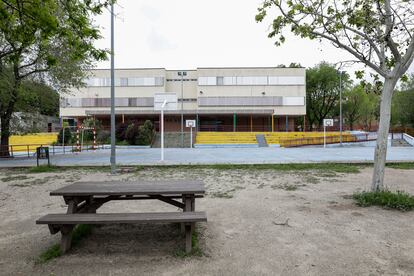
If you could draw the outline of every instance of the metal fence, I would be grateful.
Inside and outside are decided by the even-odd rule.
[[[310,145],[323,145],[325,137],[321,136],[316,137],[308,137],[293,139],[292,138],[280,139],[280,147],[296,147]],[[372,133],[360,133],[362,134],[343,135],[342,140],[343,143],[360,142],[368,141],[372,141],[376,139],[376,136],[372,135]],[[326,144],[331,144],[340,143],[340,138],[339,134],[334,136],[326,136]]]
[[[12,145],[4,146],[0,145],[0,158],[9,158],[24,157],[28,158],[36,156],[36,148],[41,147],[49,147],[49,151],[51,155],[62,154],[67,154],[79,152],[84,151],[91,151],[100,149],[104,149],[104,144],[96,144],[94,148],[94,143],[84,143],[82,147],[77,147],[76,144],[61,146],[63,145],[56,145],[34,144],[16,145]]]

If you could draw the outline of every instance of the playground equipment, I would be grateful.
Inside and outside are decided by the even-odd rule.
[[[83,147],[84,135],[85,129],[86,131],[91,130],[93,134],[93,139],[92,150],[96,150],[97,149],[96,134],[96,128],[94,127],[88,127],[80,126],[76,128],[76,150],[77,152],[81,152]],[[64,131],[63,132],[64,134]]]

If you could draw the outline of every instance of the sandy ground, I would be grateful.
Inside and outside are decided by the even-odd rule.
[[[98,170],[74,170],[55,173],[27,174],[23,171],[0,170],[0,274],[5,275],[414,275],[414,212],[403,213],[374,207],[362,208],[355,205],[349,196],[355,191],[369,189],[372,168],[363,168],[357,174],[340,174],[332,172],[309,171],[303,172],[284,172],[268,170],[228,170],[196,169],[147,169],[113,176]],[[61,197],[50,197],[48,192],[78,180],[112,180],[197,178],[205,181],[208,195],[196,202],[196,209],[207,211],[209,222],[197,225],[203,257],[177,257],[174,253],[185,245],[177,225],[113,225],[94,228],[92,235],[85,239],[68,254],[44,264],[36,264],[35,259],[44,251],[59,240],[59,235],[50,235],[46,226],[35,225],[35,219],[47,213],[65,212],[65,206]],[[132,202],[108,202],[98,212],[126,212],[176,210],[161,202],[151,201]],[[414,170],[387,169],[386,180],[391,189],[399,189],[414,193]]]

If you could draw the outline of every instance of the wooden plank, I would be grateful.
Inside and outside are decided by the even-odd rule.
[[[166,195],[189,194],[204,194],[205,190],[203,182],[195,180],[173,180],[169,181],[147,181],[125,182],[118,182],[113,181],[109,182],[78,182],[51,192],[50,195],[55,196],[79,196],[102,195],[157,195],[161,194]]]
[[[184,222],[192,222],[207,221],[207,216],[205,212],[160,212],[158,213],[102,213],[98,214],[94,213],[66,214],[49,214],[40,218],[36,222],[36,224],[72,225],[73,224],[102,224],[125,223],[141,223]]]

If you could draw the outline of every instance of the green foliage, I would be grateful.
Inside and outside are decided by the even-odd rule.
[[[146,121],[145,121],[143,125],[139,127],[139,133],[137,139],[137,144],[140,145],[150,145],[152,141],[154,131],[152,122],[148,120]]]
[[[98,133],[97,136],[97,142],[99,143],[106,144],[110,144],[111,140],[110,142],[110,131],[104,130],[101,129]]]
[[[126,140],[126,131],[128,127],[128,124],[126,123],[118,123],[120,124],[116,124],[115,136],[117,141],[122,141]]]
[[[95,48],[95,41],[100,38],[99,29],[93,22],[94,16],[101,13],[103,8],[109,5],[111,1],[101,1],[97,0],[83,1],[78,0],[66,1],[42,0],[23,1],[17,0],[0,1],[0,39],[1,43],[0,56],[0,75],[5,71],[9,71],[11,76],[6,83],[0,84],[5,90],[1,89],[0,98],[1,139],[2,143],[7,144],[10,133],[10,122],[12,114],[16,109],[20,99],[20,105],[24,106],[34,98],[30,95],[34,84],[28,84],[32,89],[23,89],[27,82],[36,79],[42,79],[61,92],[66,92],[71,87],[79,87],[83,85],[83,80],[88,76],[88,71],[96,60],[105,60],[107,51]],[[45,113],[54,113],[53,107],[48,104],[55,102],[55,96],[49,98],[41,96],[37,99]],[[2,155],[9,155],[5,151]]]
[[[384,191],[366,192],[356,193],[352,196],[359,206],[365,207],[372,206],[380,206],[385,208],[394,209],[402,211],[409,211],[414,209],[414,197],[407,193],[402,191],[393,192],[385,190]]]
[[[350,85],[349,75],[344,73],[340,80],[340,75],[334,65],[323,62],[312,68],[306,70],[306,98],[307,118],[309,122],[309,128],[313,125],[320,127],[322,126],[323,119],[332,116],[339,101],[340,81],[342,78],[342,84],[345,89]]]
[[[36,112],[44,115],[53,116],[58,116],[59,112],[59,96],[58,92],[46,84],[44,83],[29,80],[22,82],[21,87],[20,85],[15,111],[30,112]]]
[[[180,249],[175,251],[174,253],[175,257],[181,258],[194,257],[194,256],[199,257],[203,256],[204,254],[202,250],[199,245],[199,235],[197,231],[194,231],[192,235],[192,250],[190,253],[186,253],[184,250]]]
[[[92,225],[81,224],[76,227],[72,233],[72,247],[74,247],[78,245],[82,240],[83,239],[88,236],[92,233],[93,227]],[[43,264],[53,259],[60,257],[62,254],[62,252],[59,244],[55,244],[40,254],[36,261],[37,264]]]
[[[45,251],[40,254],[36,261],[37,264],[43,264],[53,259],[60,257],[62,254],[59,244],[56,244],[52,246]]]
[[[393,98],[392,105],[392,114],[391,119],[392,125],[396,126],[409,127],[414,127],[414,89],[404,91],[396,91]]]
[[[150,145],[152,141],[153,135],[153,125],[150,120],[146,120],[143,125],[139,126],[137,124],[133,123],[129,124],[125,131],[125,139],[128,143],[130,145]],[[117,130],[119,130],[118,135],[119,133],[118,137],[121,138],[123,133],[124,125],[123,125]]]
[[[190,170],[193,169],[205,169],[228,170],[250,170],[254,171],[261,170],[274,170],[284,172],[299,171],[303,171],[318,170],[326,172],[347,173],[358,173],[363,165],[359,164],[335,163],[301,163],[295,164],[254,164],[250,165],[244,164],[223,164],[201,165],[178,165],[162,166],[158,166],[157,169],[179,168],[181,169],[185,168]]]
[[[41,165],[37,167],[32,167],[29,169],[29,173],[43,173],[54,172],[59,171],[59,168],[57,166],[53,166]]]
[[[96,133],[100,132],[101,128],[102,129],[102,122],[92,117],[90,117],[83,120],[82,125],[85,129],[83,131],[83,141],[93,141],[94,137],[93,132],[93,128],[95,129]]]
[[[373,0],[357,1],[344,0],[340,1],[329,1],[317,0],[313,1],[291,0],[264,0],[258,9],[256,17],[256,22],[262,22],[271,15],[271,29],[268,36],[275,39],[275,45],[281,45],[287,40],[284,32],[289,31],[295,35],[302,38],[325,40],[349,52],[359,61],[370,67],[383,77],[387,76],[395,66],[401,67],[401,72],[394,72],[399,79],[409,67],[403,63],[409,61],[414,49],[410,44],[413,39],[411,30],[409,26],[414,18],[414,14],[406,11],[410,9],[411,1],[377,1]]]
[[[355,124],[359,122],[363,124],[365,129],[369,131],[372,121],[376,119],[378,111],[379,105],[379,96],[375,94],[366,91],[363,85],[357,85],[343,92],[343,115],[345,123],[349,126],[352,131],[354,128]]]
[[[138,126],[134,124],[130,124],[127,128],[125,134],[125,140],[131,145],[136,145],[139,133],[139,128]]]
[[[412,162],[406,162],[404,163],[387,163],[386,166],[390,168],[396,169],[409,170],[414,170],[414,163]]]
[[[63,130],[64,132],[64,140],[65,145],[70,144],[72,143],[72,139],[74,138],[71,130],[69,129],[71,128],[64,128],[59,131],[58,138],[58,143],[61,144],[63,143]]]

